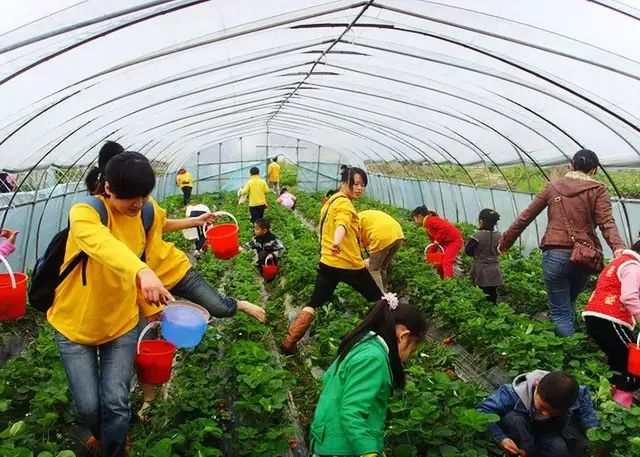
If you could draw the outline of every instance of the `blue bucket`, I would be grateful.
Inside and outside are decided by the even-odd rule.
[[[199,344],[207,328],[209,315],[206,309],[194,304],[181,302],[173,302],[163,310],[162,327],[162,333],[164,338],[178,347],[183,348],[192,348]]]

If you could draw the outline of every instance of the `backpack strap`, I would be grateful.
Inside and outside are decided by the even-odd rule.
[[[334,198],[330,200],[326,203],[327,207],[325,212],[320,222],[319,235],[320,246],[322,246],[323,227],[329,212],[331,205],[337,200],[341,198],[347,198],[341,195],[339,195]]]
[[[155,213],[153,204],[151,201],[147,201],[144,205],[141,212],[141,217],[142,217],[145,234],[149,234],[148,233],[152,226],[154,221],[154,217]]]
[[[101,223],[106,226],[108,226],[108,213],[104,202],[100,199],[94,196],[89,196],[82,199],[79,203],[83,203],[87,204],[93,208],[97,211],[100,217]]]

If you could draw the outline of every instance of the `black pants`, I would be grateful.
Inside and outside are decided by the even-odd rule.
[[[498,286],[491,286],[489,287],[480,287],[481,289],[484,293],[488,301],[492,302],[492,303],[496,304],[497,302],[498,295],[497,294],[498,290]]]
[[[189,202],[191,197],[192,187],[188,186],[184,186],[183,188],[182,186],[183,200],[183,205],[185,205],[186,206]]]
[[[514,411],[510,411],[500,420],[499,425],[509,438],[513,440],[520,449],[526,451],[528,457],[586,457],[588,442],[585,435],[578,427],[573,420],[569,421],[566,416],[544,421],[534,421],[526,414]]]
[[[266,208],[266,205],[260,205],[258,206],[250,206],[249,209],[250,213],[251,223],[255,223],[255,221],[264,217],[264,212]]]
[[[627,369],[628,357],[628,350],[627,343],[636,341],[631,330],[627,327],[621,325],[595,316],[585,316],[585,321],[587,333],[592,337],[600,348],[607,356],[609,365],[611,370],[619,373],[612,376],[610,383],[618,388],[618,389],[631,392],[640,388],[640,379],[628,373]]]
[[[357,270],[342,269],[329,266],[319,262],[318,271],[314,290],[311,299],[310,306],[315,309],[332,299],[333,293],[340,282],[346,283],[359,293],[370,302],[381,300],[382,293],[375,282],[369,271],[365,268]]]

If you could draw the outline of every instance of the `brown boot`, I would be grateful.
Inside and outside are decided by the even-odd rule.
[[[289,327],[288,333],[282,344],[283,351],[287,354],[292,354],[299,340],[302,338],[309,328],[315,317],[315,310],[309,307],[305,307],[297,316],[293,323]]]

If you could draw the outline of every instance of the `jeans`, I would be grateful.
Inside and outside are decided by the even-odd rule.
[[[138,333],[138,327],[133,329],[112,341],[96,346],[85,345],[72,342],[56,331],[55,336],[69,383],[69,388],[79,419],[100,442],[103,457],[123,457],[130,419],[129,397]]]
[[[558,250],[548,250],[543,253],[543,275],[548,297],[548,301],[551,319],[554,325],[556,335],[566,337],[574,335],[575,306],[578,295],[584,290],[588,282],[590,273],[584,269],[571,263],[570,259],[571,253]]]
[[[175,295],[182,297],[199,305],[205,307],[212,317],[223,318],[233,316],[237,310],[237,302],[234,298],[222,296],[219,292],[208,284],[196,270],[190,269],[177,285],[172,288],[170,292]]]
[[[541,421],[532,420],[527,414],[514,411],[510,411],[500,420],[499,425],[509,438],[513,440],[520,449],[526,451],[527,457],[585,457],[588,445],[587,437],[581,432],[573,421],[563,417]]]

